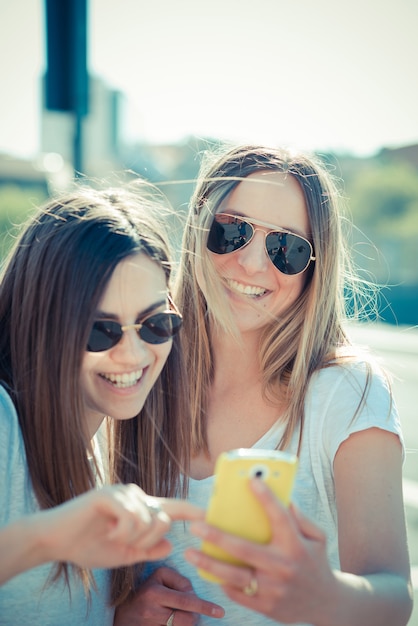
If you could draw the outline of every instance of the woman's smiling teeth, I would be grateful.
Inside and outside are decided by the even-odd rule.
[[[117,374],[101,374],[102,377],[112,383],[115,387],[120,388],[127,388],[135,385],[142,378],[143,372],[143,368],[134,372],[129,373]]]
[[[245,285],[231,279],[227,279],[227,283],[230,289],[239,293],[253,297],[259,297],[267,293],[267,290],[256,286]]]

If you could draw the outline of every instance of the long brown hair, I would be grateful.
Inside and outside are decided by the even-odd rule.
[[[40,508],[44,509],[56,506],[84,492],[95,485],[95,470],[87,459],[92,446],[85,427],[85,409],[80,387],[81,365],[95,311],[115,267],[123,259],[141,251],[164,268],[169,289],[171,272],[170,253],[162,221],[156,217],[161,210],[162,198],[152,196],[157,191],[144,183],[133,188],[99,191],[86,187],[50,202],[30,220],[11,252],[0,282],[0,380],[7,388],[15,404],[24,441],[30,477]],[[150,493],[172,496],[179,488],[181,476],[188,464],[188,447],[185,442],[190,430],[184,385],[186,380],[178,339],[174,337],[172,351],[161,375],[139,415],[126,423],[115,424],[109,444],[111,460],[110,471],[112,481],[134,482]],[[134,568],[120,568],[114,576],[113,599],[129,590]],[[90,573],[76,568],[85,585],[89,586]],[[56,572],[68,578],[68,567],[62,563]]]
[[[260,369],[265,397],[272,401],[285,400],[285,431],[279,446],[284,448],[288,445],[295,430],[303,421],[305,395],[312,373],[339,358],[349,358],[354,354],[344,328],[347,288],[352,295],[356,288],[352,270],[342,234],[342,216],[340,210],[340,193],[333,179],[320,159],[304,154],[294,154],[286,150],[259,146],[238,146],[208,154],[204,160],[190,205],[182,246],[182,256],[175,289],[176,298],[184,313],[184,332],[182,338],[189,371],[194,373],[194,384],[190,390],[193,425],[193,453],[207,449],[205,415],[213,374],[211,327],[218,325],[233,336],[235,331],[229,308],[206,246],[209,228],[220,204],[244,178],[255,172],[276,171],[295,177],[304,194],[310,225],[310,235],[316,259],[306,270],[304,290],[295,304],[286,312],[266,325],[259,346]],[[204,281],[206,298],[201,289],[196,274],[197,264]]]

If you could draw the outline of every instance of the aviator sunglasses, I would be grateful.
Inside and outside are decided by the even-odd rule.
[[[315,261],[312,244],[305,238],[283,229],[258,221],[223,213],[215,215],[208,234],[207,249],[217,254],[228,254],[241,249],[251,242],[256,230],[255,225],[272,229],[265,236],[265,247],[269,258],[275,267],[281,272],[288,275],[295,275],[303,272],[307,268],[311,261]]]
[[[150,344],[161,344],[170,340],[180,329],[182,325],[182,317],[180,313],[176,311],[166,311],[154,314],[147,317],[140,323],[126,325],[122,325],[118,322],[111,320],[96,320],[93,324],[87,344],[87,351],[92,352],[99,352],[108,350],[115,346],[121,339],[124,332],[130,329],[135,329],[139,337],[144,341]]]

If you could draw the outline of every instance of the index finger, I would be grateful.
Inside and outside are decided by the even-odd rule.
[[[204,520],[205,514],[205,510],[195,506],[184,500],[173,498],[156,498],[162,509],[173,521],[179,520],[194,521]]]
[[[280,543],[292,541],[298,533],[294,518],[290,513],[289,509],[281,502],[273,492],[262,480],[254,478],[250,481],[250,486],[253,492],[264,509],[270,521],[272,532],[272,538],[271,543],[276,543],[275,539],[280,541]]]
[[[167,601],[170,608],[187,613],[194,613],[208,616],[214,618],[222,618],[225,613],[223,607],[210,601],[203,599],[198,596],[193,592],[180,592],[169,590],[167,596],[169,598]]]

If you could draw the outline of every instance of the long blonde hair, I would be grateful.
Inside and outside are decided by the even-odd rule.
[[[266,325],[260,341],[259,357],[264,397],[272,401],[285,400],[285,432],[278,446],[286,449],[298,424],[303,424],[305,394],[313,372],[336,360],[349,357],[353,352],[343,326],[345,319],[345,302],[348,292],[352,300],[356,287],[342,232],[342,220],[339,206],[340,194],[330,174],[320,160],[305,154],[293,154],[286,150],[259,146],[238,146],[208,157],[203,163],[191,202],[183,241],[181,263],[175,286],[175,297],[183,311],[185,328],[182,339],[189,372],[193,372],[194,380],[190,391],[193,424],[192,433],[192,453],[208,450],[206,434],[205,416],[213,374],[211,327],[217,324],[231,334],[235,333],[230,312],[206,246],[209,227],[220,204],[243,179],[254,172],[275,171],[284,173],[296,179],[304,193],[311,230],[310,234],[316,260],[306,271],[305,287],[297,302],[286,312]],[[197,264],[205,284],[206,299],[199,285],[196,274]]]

